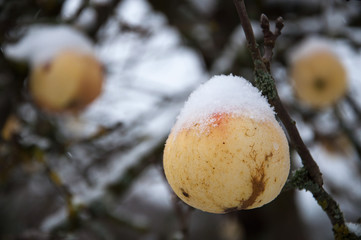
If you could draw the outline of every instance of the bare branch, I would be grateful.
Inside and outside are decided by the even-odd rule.
[[[323,210],[327,215],[331,222],[332,223],[335,239],[347,239],[351,240],[356,239],[360,239],[349,231],[345,223],[344,217],[336,201],[320,186],[315,183],[309,179],[308,171],[304,168],[295,171],[290,181],[286,184],[297,188],[301,190],[304,189],[307,191],[310,191],[317,202]]]
[[[255,82],[257,86],[267,98],[270,104],[274,107],[277,114],[287,130],[291,143],[296,149],[302,160],[303,165],[305,166],[314,182],[322,186],[323,182],[321,173],[318,166],[314,160],[299,134],[298,130],[295,125],[295,123],[291,118],[279,98],[272,75],[264,62],[256,43],[252,28],[246,10],[245,5],[243,0],[234,0],[237,10],[239,16],[248,42],[249,50],[251,53],[253,59],[255,71]],[[267,18],[264,14],[263,19],[264,19],[263,24],[266,29],[269,24]],[[278,22],[279,34],[283,25],[281,18]]]
[[[293,175],[288,183],[300,189],[305,189],[311,192],[318,203],[327,214],[333,226],[334,235],[336,239],[358,239],[355,235],[348,230],[342,213],[337,203],[322,187],[323,183],[322,175],[317,165],[303,141],[294,122],[289,115],[282,103],[279,97],[275,86],[273,77],[270,72],[269,63],[271,59],[274,46],[277,38],[281,33],[283,26],[283,18],[278,18],[277,20],[275,33],[272,33],[269,28],[269,19],[263,14],[261,17],[261,26],[264,34],[265,50],[265,56],[262,58],[258,49],[250,22],[246,10],[245,5],[243,0],[234,0],[235,5],[248,42],[248,47],[254,62],[255,78],[256,85],[267,98],[270,104],[274,107],[278,117],[282,122],[288,134],[291,145],[296,149],[302,160],[304,167],[299,170]]]

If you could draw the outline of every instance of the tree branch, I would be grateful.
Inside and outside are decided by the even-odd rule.
[[[359,239],[357,236],[350,232],[345,224],[345,221],[342,213],[336,201],[320,186],[316,184],[310,179],[307,170],[304,168],[302,168],[296,171],[295,171],[291,179],[287,183],[288,186],[292,186],[302,190],[310,191],[317,202],[321,207],[325,213],[326,213],[332,224],[334,233],[335,239],[341,239],[354,240]]]
[[[282,122],[288,134],[291,145],[296,149],[302,160],[304,166],[292,176],[290,181],[292,185],[301,189],[305,189],[311,192],[318,203],[327,214],[333,226],[334,235],[336,239],[354,239],[358,238],[354,234],[350,233],[347,227],[342,213],[337,203],[322,187],[323,183],[322,175],[319,168],[302,139],[294,122],[289,115],[282,103],[278,95],[274,80],[271,74],[269,64],[276,39],[281,34],[281,30],[283,26],[283,19],[278,17],[275,34],[270,31],[268,18],[263,14],[261,18],[261,26],[264,32],[265,52],[265,58],[261,57],[245,7],[244,0],[234,0],[235,5],[248,42],[248,47],[252,57],[254,65],[255,77],[255,84],[267,98],[270,104],[274,107],[278,117]]]
[[[256,43],[252,28],[246,11],[245,5],[243,0],[234,0],[240,20],[248,42],[249,50],[251,53],[253,59],[255,72],[255,81],[256,85],[267,98],[270,104],[274,107],[277,114],[286,129],[290,139],[291,144],[295,147],[302,160],[303,165],[305,166],[314,182],[322,186],[323,182],[321,173],[318,166],[314,160],[299,134],[298,130],[295,125],[295,123],[291,118],[279,98],[273,77],[263,61]],[[279,31],[273,35],[280,35],[282,21],[280,20],[276,31]],[[273,47],[268,50],[272,51]]]

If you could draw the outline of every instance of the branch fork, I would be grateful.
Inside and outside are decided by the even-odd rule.
[[[268,17],[264,14],[261,14],[261,16],[260,21],[262,30],[264,37],[264,54],[262,58],[262,59],[268,70],[270,73],[270,63],[273,55],[273,51],[277,38],[281,35],[281,31],[284,26],[284,21],[282,17],[278,17],[276,21],[276,27],[274,32],[273,33],[270,29],[270,25]]]

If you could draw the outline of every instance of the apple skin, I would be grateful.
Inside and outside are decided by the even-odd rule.
[[[275,119],[259,121],[243,116],[236,116],[226,113],[218,113],[209,116],[209,124],[205,127],[201,124],[195,123],[192,127],[182,129],[177,132],[171,132],[166,142],[163,160],[164,171],[169,184],[177,196],[192,207],[211,213],[225,213],[236,210],[257,208],[262,206],[277,197],[284,185],[289,174],[290,164],[288,143],[283,131]]]
[[[296,96],[303,102],[316,109],[327,107],[337,102],[340,98],[344,96],[347,90],[347,76],[346,71],[337,56],[331,52],[326,50],[315,51],[304,56],[294,61],[291,66],[291,78],[293,82],[293,86]]]
[[[100,95],[102,89],[103,77],[103,70],[101,65],[93,56],[74,51],[63,51],[57,55],[50,61],[46,63],[36,65],[32,70],[29,83],[30,92],[34,100],[42,109],[53,112],[77,112],[82,110],[95,99]]]

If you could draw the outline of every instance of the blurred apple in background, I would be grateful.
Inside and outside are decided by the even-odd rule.
[[[79,111],[84,108],[96,98],[98,97],[101,92],[103,79],[103,72],[101,64],[93,56],[74,51],[64,51],[61,52],[48,62],[37,65],[33,67],[29,84],[31,93],[36,103],[42,108],[46,110],[59,112],[70,111]]]
[[[301,44],[294,54],[291,64],[291,77],[295,93],[298,98],[305,103],[314,108],[321,108],[329,106],[335,103],[346,94],[347,86],[347,76],[346,71],[342,63],[336,54],[332,51],[331,46],[327,46],[327,43],[322,43],[321,40],[316,40],[321,42],[306,41]]]

